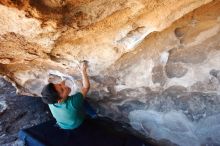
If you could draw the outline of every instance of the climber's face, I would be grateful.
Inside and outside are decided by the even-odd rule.
[[[60,83],[54,84],[54,86],[59,95],[61,99],[59,100],[58,101],[58,102],[62,102],[67,99],[69,94],[71,91],[71,89],[67,86],[65,85],[65,81],[63,81]]]

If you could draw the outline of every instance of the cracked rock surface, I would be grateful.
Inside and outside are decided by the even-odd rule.
[[[18,94],[36,96],[40,96],[40,91],[48,81],[49,73],[60,75],[70,75],[72,79],[78,83],[80,75],[77,69],[78,63],[82,60],[87,60],[89,64],[89,73],[91,82],[90,99],[99,114],[113,119],[131,124],[134,128],[147,137],[154,138],[162,143],[182,145],[220,145],[219,137],[220,87],[220,0],[214,0],[97,0],[0,0],[0,74],[6,78],[15,85]],[[0,101],[0,118],[7,112],[8,100],[12,103],[27,98],[13,95],[15,99],[7,98]],[[21,111],[17,115],[26,116],[25,111]],[[27,96],[34,102],[38,102],[38,99]],[[14,129],[8,128],[9,132]]]

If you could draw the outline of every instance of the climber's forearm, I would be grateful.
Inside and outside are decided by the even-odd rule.
[[[90,87],[90,83],[89,78],[87,74],[86,70],[82,70],[82,78],[83,88],[89,89]]]
[[[82,82],[83,86],[81,90],[81,94],[82,92],[84,99],[86,97],[90,87],[90,83],[89,78],[87,74],[87,70],[88,64],[87,63],[89,62],[86,61],[81,62],[83,63],[82,66],[81,75],[82,73]]]
[[[88,75],[87,74],[86,70],[85,70],[83,71],[82,72],[82,82],[83,86],[81,90],[81,92],[84,98],[88,97],[87,96],[87,94],[90,88],[90,84]]]

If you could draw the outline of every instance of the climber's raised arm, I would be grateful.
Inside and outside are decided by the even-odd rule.
[[[89,78],[87,74],[87,68],[88,66],[87,61],[83,61],[82,64],[81,70],[82,78],[82,82],[83,86],[82,87],[81,92],[84,97],[85,98],[90,88],[90,83]]]

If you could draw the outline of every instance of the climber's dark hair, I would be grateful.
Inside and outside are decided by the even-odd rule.
[[[47,104],[52,104],[57,103],[58,99],[59,99],[59,95],[55,88],[53,83],[50,83],[46,85],[43,89],[41,93],[42,97],[42,101]]]

